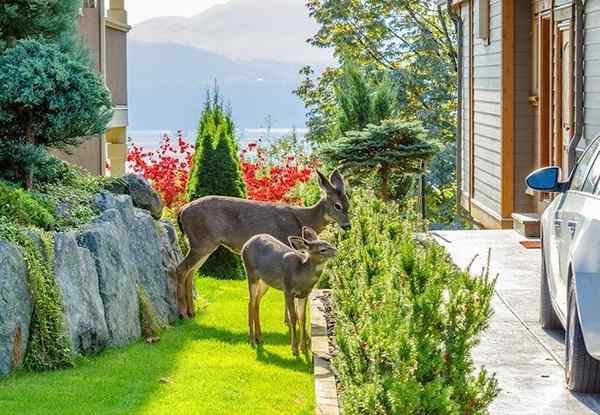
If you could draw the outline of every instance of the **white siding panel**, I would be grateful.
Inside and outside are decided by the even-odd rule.
[[[584,23],[585,27],[584,44],[584,54],[585,58],[584,65],[584,90],[585,88],[584,103],[585,108],[584,115],[584,120],[585,124],[584,129],[585,139],[589,142],[600,133],[600,0],[587,0],[585,4],[585,16]]]

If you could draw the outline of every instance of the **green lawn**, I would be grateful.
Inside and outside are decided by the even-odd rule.
[[[254,350],[247,341],[247,285],[245,281],[218,281],[210,279],[200,279],[197,285],[203,307],[195,320],[182,323],[162,333],[160,343],[150,346],[140,342],[125,348],[105,351],[101,356],[79,360],[73,369],[49,373],[20,373],[0,381],[0,414],[62,414],[128,414],[305,414],[314,413],[314,390],[311,366],[305,358],[294,358],[290,349],[287,329],[283,323],[283,295],[273,290],[266,295],[261,309],[265,346]]]

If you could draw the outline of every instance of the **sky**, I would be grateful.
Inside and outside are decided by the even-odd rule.
[[[128,14],[128,24],[134,25],[150,18],[162,16],[184,16],[189,17],[199,13],[215,5],[226,3],[228,0],[136,0],[125,0],[125,4]]]

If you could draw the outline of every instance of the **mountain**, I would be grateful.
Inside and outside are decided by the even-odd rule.
[[[301,64],[261,61],[238,61],[204,50],[172,43],[153,43],[128,40],[129,111],[130,130],[192,130],[196,128],[207,92],[216,79],[226,102],[231,103],[233,118],[239,128],[259,127],[270,114],[275,126],[303,127],[305,110],[302,103],[292,92],[298,85],[300,78],[298,74]]]
[[[281,62],[311,64],[319,63],[324,64],[330,63],[332,58],[331,51],[312,47],[305,41],[317,32],[318,26],[308,15],[303,0],[232,0],[226,4],[215,6],[198,15],[190,18],[180,17],[163,17],[151,19],[134,26],[129,35],[129,40],[156,43],[171,43],[203,49],[236,60],[263,60]]]

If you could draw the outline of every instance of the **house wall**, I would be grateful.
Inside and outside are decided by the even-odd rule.
[[[473,131],[472,136],[474,153],[472,158],[474,170],[474,177],[472,201],[481,210],[499,219],[501,208],[501,97],[502,57],[502,0],[490,0],[490,38],[488,46],[483,40],[473,37],[473,107],[472,111],[473,121]],[[476,23],[479,18],[479,12],[478,1],[473,1],[473,19]]]
[[[588,144],[592,139],[600,134],[600,0],[588,0],[585,2],[584,35],[584,100],[584,135]]]
[[[127,106],[127,41],[126,39],[127,33],[121,30],[108,27],[106,29],[106,45],[107,43],[106,59],[107,85],[112,94],[113,104],[117,106]]]

